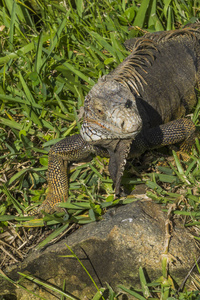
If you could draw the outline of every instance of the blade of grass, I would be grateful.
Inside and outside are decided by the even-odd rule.
[[[90,279],[97,290],[99,293],[100,291],[100,290],[92,277],[86,268],[80,260],[76,255],[72,249],[71,247],[66,244],[65,244],[66,246],[72,254],[74,258],[75,258],[77,259],[79,263],[82,267]],[[105,300],[105,299],[102,295],[102,299]],[[66,256],[60,256],[63,257],[68,257]]]
[[[12,203],[15,208],[20,215],[21,215],[24,208],[11,194],[7,187],[5,186],[7,185],[3,185],[3,189],[2,190],[7,196]]]
[[[0,216],[0,222],[3,222],[15,220],[16,217],[15,216],[7,215],[4,215]]]
[[[146,298],[145,298],[138,293],[129,289],[126,288],[121,285],[118,285],[118,287],[130,295],[134,296],[136,299],[142,300],[146,300]]]
[[[75,68],[73,64],[71,64],[66,61],[60,65],[64,68],[63,69],[69,70],[79,77],[84,81],[91,85],[92,87],[95,83],[92,79],[85,75],[80,71]],[[52,55],[52,58],[59,62],[64,60],[62,59],[64,58],[57,56],[59,55]],[[43,51],[48,54],[49,52],[48,50],[43,48]]]
[[[171,7],[171,6],[168,7],[167,20],[167,26],[166,30],[170,30],[174,29],[173,15],[173,11]]]
[[[33,103],[35,103],[35,101],[25,81],[20,71],[19,74],[19,78],[21,82],[23,88],[28,101],[28,102],[32,104]]]
[[[43,37],[43,33],[41,30],[41,33],[40,33],[38,42],[37,47],[36,53],[35,64],[35,70],[37,73],[38,74],[40,73],[40,69],[42,65],[43,61],[42,63],[42,53]]]
[[[37,43],[38,38],[37,36],[34,40],[34,41],[23,47],[14,52],[7,55],[3,57],[0,57],[0,65],[4,65],[3,64],[8,62],[10,59],[14,59],[23,56],[21,55],[25,55],[29,52],[35,48],[35,43]],[[45,34],[43,37],[43,43],[47,41],[50,37],[49,35]]]
[[[114,47],[113,47],[106,41],[104,37],[100,36],[97,32],[89,31],[89,34],[95,38],[97,43],[98,43],[105,49],[116,59],[117,63],[120,63],[120,59],[119,61],[118,55],[116,55],[116,51]]]
[[[133,26],[137,26],[142,28],[144,24],[145,19],[147,10],[149,6],[150,6],[152,1],[150,0],[143,0],[141,3],[139,10],[137,13],[137,14],[133,23]]]
[[[21,176],[27,172],[28,172],[28,169],[23,169],[13,175],[10,179],[8,183],[8,185],[10,185],[16,180],[21,177]]]
[[[14,281],[6,276],[5,276],[1,274],[0,273],[0,277],[4,279],[4,280],[9,282],[13,284],[15,286],[33,295],[35,295],[33,296],[42,300],[46,300],[47,299],[39,296],[35,293],[29,290],[23,286],[19,284],[20,283]]]
[[[185,183],[190,185],[190,183],[186,176],[185,175],[183,168],[177,155],[175,151],[173,149],[172,151],[174,158],[178,171],[176,171],[176,170],[172,165],[170,162],[171,169],[172,167],[174,171],[181,180],[181,181],[185,182]]]
[[[61,233],[70,226],[69,225],[68,223],[66,224],[64,224],[52,232],[47,238],[37,245],[36,250],[38,250],[42,248],[49,243]]]
[[[70,9],[69,9],[64,18],[59,27],[55,33],[55,34],[48,50],[48,54],[46,58],[46,59],[41,67],[41,69],[44,68],[44,67],[52,52],[56,46],[59,38],[61,34],[61,33],[66,26],[67,19],[70,13]]]
[[[103,288],[100,288],[98,292],[96,293],[92,299],[93,300],[98,300],[102,299],[103,292],[107,289]]]
[[[84,209],[82,210],[88,209],[92,208],[91,207],[90,203],[81,202],[73,203],[63,202],[65,203],[60,203],[59,206],[62,207],[66,208],[67,209],[73,209],[77,210]]]
[[[8,95],[0,94],[0,100],[1,100],[5,103],[15,103],[24,104],[25,102],[25,101],[18,97],[13,97]],[[46,108],[44,108],[40,105],[36,103],[30,103],[26,102],[26,105],[30,105],[35,108],[40,109],[44,109]],[[49,111],[49,109],[46,109],[47,110]]]
[[[10,27],[10,31],[9,40],[10,44],[9,47],[10,51],[13,51],[13,43],[14,27],[15,23],[16,9],[16,1],[14,0],[12,6],[11,18]]]
[[[151,298],[151,294],[149,288],[148,288],[146,280],[142,267],[139,267],[139,272],[140,282],[141,284],[144,297],[148,299],[150,296]]]
[[[55,292],[66,297],[71,300],[75,300],[77,299],[59,289],[55,287],[50,284],[48,284],[30,275],[24,274],[20,272],[17,273],[20,274],[24,278],[30,280],[30,281],[35,283],[38,284],[46,289],[46,288],[50,290],[51,291]]]
[[[20,131],[21,130],[23,130],[23,125],[16,122],[17,121],[12,121],[4,118],[0,118],[0,123],[3,125],[5,125],[11,128],[16,129]],[[36,130],[30,129],[29,128],[29,133],[32,135],[34,135],[35,131]]]

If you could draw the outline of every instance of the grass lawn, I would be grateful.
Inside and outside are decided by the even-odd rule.
[[[108,208],[118,204],[125,204],[136,200],[133,196],[121,199],[114,199],[114,191],[108,171],[108,159],[97,157],[89,162],[72,165],[70,171],[70,182],[68,207],[68,219],[62,215],[54,217],[46,215],[44,219],[34,219],[26,214],[45,199],[47,186],[46,177],[49,149],[54,143],[67,136],[79,133],[81,124],[80,109],[83,105],[85,96],[101,75],[109,74],[129,53],[123,46],[123,42],[129,38],[142,35],[146,30],[150,32],[175,29],[187,24],[196,22],[200,15],[200,2],[194,0],[187,1],[145,0],[141,1],[119,0],[101,0],[97,1],[67,0],[61,2],[56,0],[0,0],[0,146],[0,240],[4,243],[0,251],[2,259],[1,267],[14,263],[13,256],[14,250],[24,244],[25,236],[30,235],[30,226],[37,238],[32,245],[38,244],[45,224],[49,225],[49,236],[37,247],[42,247],[52,239],[66,230],[74,223],[83,224],[100,219]],[[198,139],[190,160],[186,162],[179,161],[175,151],[173,152],[175,164],[168,162],[165,167],[157,165],[158,160],[165,160],[165,155],[154,153],[147,154],[135,162],[134,171],[130,163],[123,179],[130,193],[139,184],[145,184],[148,188],[147,195],[155,201],[162,204],[177,204],[173,213],[182,215],[186,227],[192,227],[196,234],[195,240],[200,240],[199,232],[200,226],[200,145]],[[169,280],[165,288],[161,281],[156,299],[175,299],[175,291],[168,289],[171,285]],[[194,288],[192,292],[184,291],[179,294],[180,299],[199,299],[197,290],[200,286],[200,278],[194,280]],[[192,117],[198,130],[200,126],[199,120],[200,101],[193,112]],[[30,248],[26,243],[17,255],[19,260],[24,258]],[[149,291],[153,291],[154,287],[148,287],[142,272],[140,269],[141,282]],[[117,295],[110,289],[109,300],[117,299]],[[146,168],[142,167],[141,160],[148,163]],[[147,299],[148,293],[137,299]],[[73,204],[80,203],[79,209]],[[94,299],[101,299],[97,294]],[[137,173],[141,176],[132,175]]]

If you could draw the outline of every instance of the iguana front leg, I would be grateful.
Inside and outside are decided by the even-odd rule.
[[[87,142],[84,141],[80,134],[75,135],[67,137],[54,145],[51,149],[49,153],[48,160],[48,193],[46,199],[40,207],[37,213],[43,210],[46,212],[50,213],[54,211],[59,211],[59,208],[55,206],[60,202],[66,202],[68,195],[68,184],[67,169],[69,161],[77,161],[84,160],[89,157],[92,153],[96,155],[108,156],[108,152],[104,149],[100,147],[91,145]]]
[[[195,141],[196,133],[196,128],[194,124],[190,119],[183,118],[176,120],[172,121],[154,128],[143,130],[133,141],[131,145],[130,156],[128,157],[135,157],[140,155],[147,150],[149,150],[157,148],[182,142],[180,148],[180,152],[189,152],[191,148]]]
[[[189,152],[194,142],[196,135],[195,133],[196,129],[194,124],[191,120],[184,118],[175,120],[150,129],[145,129],[136,136],[134,140],[128,140],[124,139],[120,140],[113,151],[109,150],[110,156],[109,169],[110,175],[115,185],[115,194],[118,195],[120,194],[120,188],[121,180],[125,166],[127,158],[134,158],[140,155],[146,151],[165,146],[181,142],[180,153],[183,154]]]

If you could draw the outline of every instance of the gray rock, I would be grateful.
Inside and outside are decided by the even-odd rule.
[[[137,202],[111,209],[105,214],[103,220],[95,223],[88,224],[79,229],[65,239],[54,245],[50,246],[43,251],[37,251],[30,254],[24,262],[7,270],[7,275],[14,280],[20,279],[17,272],[31,274],[62,289],[63,281],[66,280],[66,291],[78,299],[85,300],[93,299],[96,289],[92,282],[77,260],[73,258],[68,258],[60,257],[60,255],[69,255],[70,253],[65,244],[70,246],[84,265],[99,287],[105,286],[106,281],[115,291],[120,283],[128,288],[135,287],[139,284],[138,270],[141,265],[146,272],[150,280],[156,279],[162,275],[161,268],[161,257],[164,250],[165,240],[165,222],[168,216],[162,210],[164,207],[149,201],[137,201]],[[173,229],[170,242],[169,252],[175,259],[174,263],[170,265],[170,274],[178,285],[180,284],[198,257],[199,252],[191,235],[184,227],[181,221],[176,218],[173,222]],[[0,279],[0,295],[13,294],[18,299],[24,300],[35,299],[35,297]],[[21,283],[21,284],[43,297],[49,300],[59,299],[58,294],[50,292],[27,280]],[[121,299],[132,299],[129,295]]]

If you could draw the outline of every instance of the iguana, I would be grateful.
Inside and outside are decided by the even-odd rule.
[[[39,209],[49,212],[55,209],[56,204],[67,199],[68,188],[67,167],[68,161],[85,160],[90,154],[110,156],[109,171],[115,185],[115,191],[118,196],[120,189],[120,184],[127,158],[140,155],[147,150],[181,142],[181,151],[186,151],[188,146],[194,143],[195,133],[195,126],[190,118],[184,118],[197,103],[197,91],[200,81],[200,25],[197,23],[182,29],[165,32],[148,33],[141,37],[128,40],[125,44],[131,53],[115,70],[99,79],[85,98],[84,109],[84,119],[80,134],[68,137],[55,144],[49,152],[48,175],[48,196]]]

